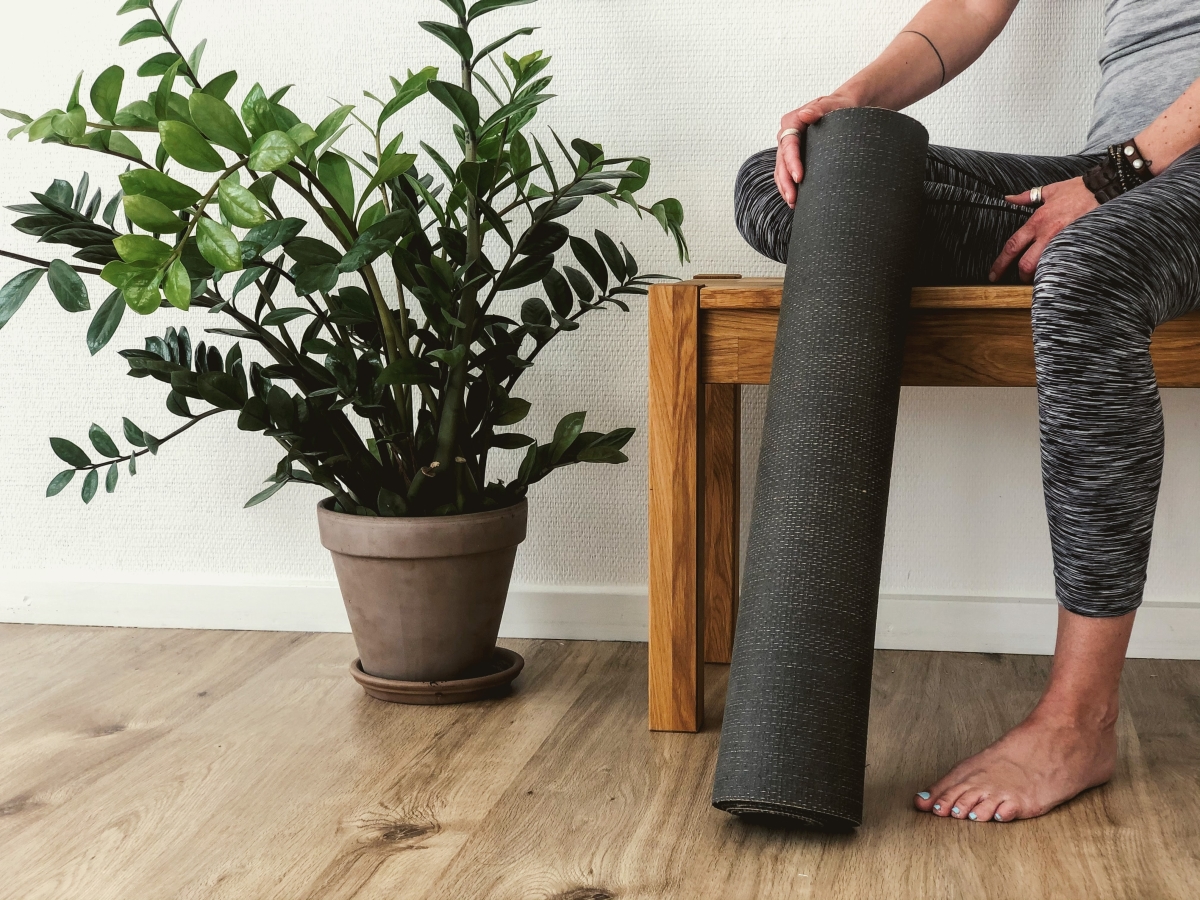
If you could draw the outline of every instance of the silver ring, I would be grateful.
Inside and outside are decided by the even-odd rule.
[[[1042,194],[1043,188],[1041,185],[1030,189],[1029,193],[1030,195],[1030,203],[1033,205],[1040,205],[1044,202]]]
[[[783,139],[788,136],[793,135],[800,136],[800,130],[796,128],[789,128],[782,131],[777,138],[777,144],[782,142]]]

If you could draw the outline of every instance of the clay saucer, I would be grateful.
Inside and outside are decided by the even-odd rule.
[[[460,703],[501,696],[509,692],[512,682],[524,667],[524,659],[519,653],[498,646],[489,660],[463,673],[464,677],[438,682],[417,682],[393,680],[370,675],[363,670],[360,659],[355,659],[350,666],[352,676],[369,696],[387,702],[420,705],[436,705]]]

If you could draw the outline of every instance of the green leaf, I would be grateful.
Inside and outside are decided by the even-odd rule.
[[[399,357],[385,368],[378,377],[376,383],[381,386],[397,384],[402,385],[416,385],[429,383],[436,377],[436,373],[429,366],[414,358],[408,357]]]
[[[56,496],[72,481],[77,470],[72,468],[63,471],[57,474],[51,481],[46,490],[46,497]]]
[[[78,469],[91,465],[91,460],[83,450],[71,441],[62,438],[52,437],[50,443],[53,452],[64,462]]]
[[[299,148],[289,135],[281,131],[270,131],[258,139],[254,144],[250,154],[249,166],[253,171],[264,172],[276,171],[291,162],[300,152]]]
[[[617,464],[628,462],[628,458],[625,454],[613,447],[605,445],[587,447],[577,454],[577,461],[582,462]]]
[[[181,57],[173,51],[167,51],[154,56],[144,62],[137,71],[138,77],[157,77],[163,75],[180,61]]]
[[[158,128],[163,148],[170,157],[189,169],[204,172],[216,172],[224,170],[226,166],[221,157],[195,128],[183,122],[170,120],[159,122]]]
[[[389,180],[411,169],[417,158],[415,154],[404,153],[395,155],[386,160],[371,180],[363,193],[363,199],[367,198],[376,189]]]
[[[173,249],[166,243],[146,235],[130,234],[116,238],[112,243],[124,262],[136,266],[140,265],[154,267],[162,265],[170,256]],[[122,287],[123,283],[111,282]]]
[[[468,33],[465,29],[445,23],[433,21],[420,21],[419,25],[422,29],[435,36],[455,50],[463,61],[469,63],[474,55],[473,43]]]
[[[127,194],[123,197],[123,205],[126,216],[135,224],[147,231],[158,234],[176,234],[186,229],[187,224],[164,204],[146,194]]]
[[[306,225],[305,221],[295,218],[286,218],[278,220],[271,220],[249,231],[245,237],[245,243],[254,245],[260,256],[278,247],[293,241]]]
[[[227,272],[238,271],[243,267],[240,245],[236,237],[229,228],[211,219],[201,218],[197,225],[196,234],[199,251],[205,260],[215,267]]]
[[[401,496],[385,488],[381,488],[378,495],[377,502],[379,512],[382,516],[395,517],[402,517],[408,514],[407,504]]]
[[[123,300],[120,289],[110,294],[97,310],[92,319],[87,334],[87,344],[89,351],[93,356],[109,342],[121,322],[126,305]]]
[[[531,408],[531,402],[518,398],[507,398],[497,406],[492,422],[493,426],[506,426],[518,423],[526,418]]]
[[[513,432],[493,435],[489,442],[491,447],[498,449],[517,449],[528,446],[536,442],[534,438],[518,433]]]
[[[119,41],[119,46],[123,46],[136,41],[163,36],[163,29],[156,20],[143,20],[128,30]]]
[[[547,294],[556,313],[564,317],[570,315],[574,305],[574,296],[567,281],[561,273],[552,269],[542,278],[542,285]]]
[[[305,236],[295,238],[286,244],[285,250],[290,257],[303,266],[313,266],[327,264],[336,265],[342,258],[343,254],[335,248],[321,240]]]
[[[608,271],[600,254],[585,240],[572,236],[570,242],[572,252],[577,259],[599,287],[602,294],[607,290],[608,282]]]
[[[164,285],[164,292],[169,302],[177,308],[186,311],[190,308],[192,289],[191,280],[186,268],[181,260],[177,259],[170,267]]]
[[[351,112],[355,109],[355,105],[342,105],[323,119],[316,128],[316,140],[318,145],[323,145],[337,133]]]
[[[141,448],[146,446],[143,430],[127,418],[122,418],[123,432],[126,440],[135,447]]]
[[[105,481],[105,489],[107,493],[112,494],[115,490],[118,482],[119,474],[119,467],[116,461],[109,466]]]
[[[617,245],[609,236],[597,229],[594,234],[599,248],[604,260],[618,282],[624,282],[627,278],[627,265]]]
[[[236,83],[238,79],[238,75],[236,71],[228,71],[214,78],[204,86],[203,92],[222,100],[227,98],[229,92]]]
[[[551,463],[557,463],[564,453],[576,439],[582,430],[586,414],[585,412],[575,412],[563,417],[556,428],[552,442]]]
[[[97,491],[99,482],[98,473],[96,469],[90,470],[85,478],[81,494],[83,502],[87,505],[93,499]]]
[[[617,184],[617,192],[623,192],[627,191],[632,194],[642,189],[647,183],[651,167],[650,160],[643,158],[636,158],[629,161],[625,166],[626,170],[635,173],[637,177],[623,179]]]
[[[268,204],[272,201],[275,184],[278,180],[277,176],[273,174],[267,174],[253,181],[248,189],[251,193],[263,203]]]
[[[313,315],[312,311],[308,309],[300,307],[286,307],[269,312],[262,320],[261,324],[267,326],[274,326],[281,325],[298,318],[308,315]]]
[[[496,289],[500,291],[506,291],[524,287],[539,281],[552,269],[554,262],[553,254],[543,257],[526,257],[517,262],[499,282]]]
[[[324,154],[318,162],[317,173],[319,181],[327,188],[343,211],[348,215],[355,213],[355,193],[352,173],[349,162],[340,154],[332,151]]]
[[[174,27],[174,23],[183,0],[177,0],[166,17],[164,24],[165,26],[164,30],[167,35],[172,34]]]
[[[68,312],[79,312],[90,309],[90,303],[86,286],[76,271],[68,264],[62,260],[53,260],[48,268],[48,283],[61,307]]]
[[[179,210],[196,204],[202,199],[202,195],[192,188],[162,173],[152,169],[138,168],[120,175],[121,186],[126,195],[146,195],[156,200],[171,210]]]
[[[266,217],[257,198],[249,191],[231,178],[227,178],[221,181],[218,191],[219,206],[225,217],[232,225],[243,228],[252,228],[266,221]]]
[[[134,10],[149,8],[153,0],[126,0],[118,11],[117,15],[123,15]]]
[[[519,36],[527,36],[532,34],[537,29],[533,27],[523,27],[502,38],[495,41],[481,49],[475,56],[473,62],[477,63],[488,56],[493,52],[507,44],[512,40]]]
[[[267,500],[284,487],[290,481],[285,479],[274,484],[257,494],[247,501],[243,508],[249,508],[257,505]]]
[[[193,76],[198,77],[200,65],[207,45],[207,39],[202,39],[196,46],[188,58],[188,66]]]
[[[315,130],[305,123],[299,123],[288,129],[286,133],[291,137],[298,147],[302,147],[312,141],[316,140],[317,136]]]
[[[380,113],[376,127],[381,127],[389,119],[403,108],[421,96],[428,92],[428,82],[437,77],[438,71],[437,67],[426,67],[409,77],[397,90],[395,96],[386,103]]]
[[[228,410],[240,410],[247,399],[237,379],[227,373],[214,371],[200,374],[197,378],[196,385],[198,391],[203,399],[218,408]]]
[[[100,74],[93,84],[90,93],[90,99],[93,107],[103,119],[111,122],[115,117],[118,109],[125,75],[123,68],[117,65],[113,65]]]
[[[20,308],[44,274],[45,270],[40,268],[24,271],[11,280],[0,289],[0,328],[4,327]]]
[[[242,124],[233,109],[223,100],[204,92],[193,92],[189,99],[189,108],[194,124],[212,142],[243,155],[248,154],[251,149],[251,143]]]
[[[81,138],[84,134],[86,129],[86,114],[82,106],[76,106],[64,114],[55,116],[52,122],[53,131],[60,136],[69,140]]]
[[[97,424],[93,423],[89,430],[89,437],[93,446],[100,454],[111,458],[121,456],[120,451],[106,431]]]
[[[468,21],[472,21],[481,16],[496,10],[513,6],[523,5],[535,2],[535,0],[478,0],[470,7],[467,17]]]
[[[122,294],[127,305],[136,312],[142,315],[149,315],[160,307],[162,298],[159,288],[161,276],[157,271],[149,269],[137,269],[137,274],[127,280],[122,289]]]
[[[478,131],[479,123],[479,108],[477,99],[469,92],[457,85],[452,83],[432,79],[427,82],[429,92],[453,113],[462,123],[468,132],[473,134]]]
[[[271,427],[270,416],[266,403],[257,396],[250,396],[239,415],[237,426],[241,431],[263,431]]]

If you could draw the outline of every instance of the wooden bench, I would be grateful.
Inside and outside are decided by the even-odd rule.
[[[740,385],[769,382],[782,285],[782,279],[745,279],[738,276],[700,276],[689,281],[652,287],[649,298],[649,717],[651,730],[695,732],[703,726],[703,664],[730,661],[738,601]],[[1032,289],[1021,286],[920,287],[913,290],[902,384],[916,386],[1035,386],[1030,312]],[[1154,334],[1151,350],[1161,387],[1200,387],[1200,313],[1193,313],[1162,326]]]

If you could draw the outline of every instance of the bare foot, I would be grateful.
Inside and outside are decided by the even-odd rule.
[[[920,792],[913,801],[918,809],[935,815],[977,821],[1009,821],[1042,815],[1087,789],[1104,783],[1112,777],[1117,757],[1115,702],[1112,712],[1091,716],[1052,712],[1041,707],[991,746],[961,762],[927,791]]]

